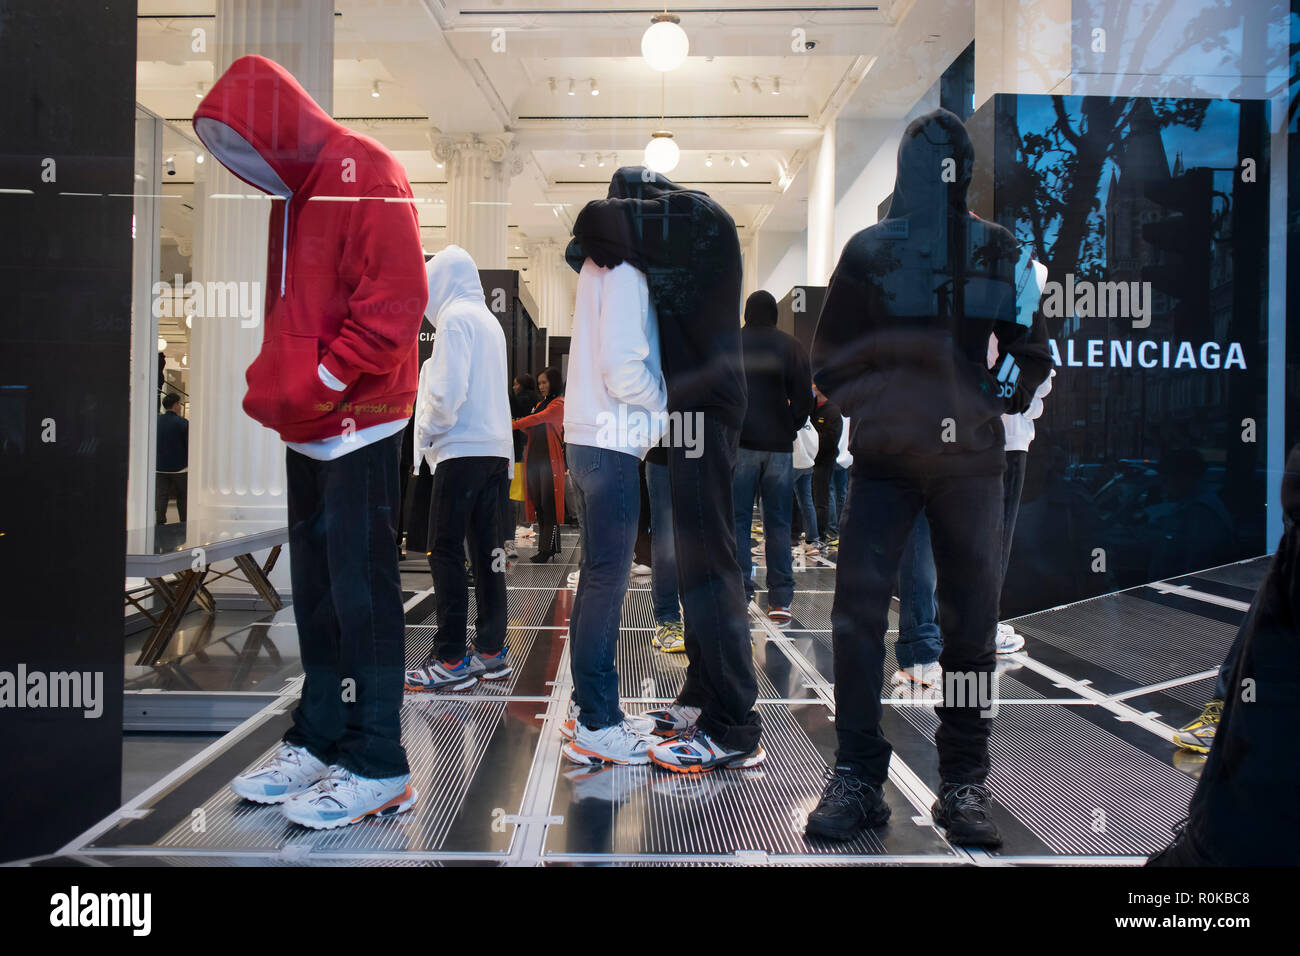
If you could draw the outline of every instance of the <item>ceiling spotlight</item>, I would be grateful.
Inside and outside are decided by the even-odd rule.
[[[205,160],[205,154],[201,152],[196,154],[195,159],[196,164],[202,164]]]
[[[739,161],[742,167],[746,167],[747,168],[750,164],[743,154],[739,157]]]
[[[580,152],[578,163],[578,168],[585,168],[585,154]]]
[[[371,96],[374,98],[380,98],[379,83],[377,80],[372,83]]]
[[[551,93],[555,93],[557,90],[557,85],[556,80],[553,76],[548,79],[549,88]]]
[[[733,89],[736,94],[740,94],[742,90],[739,78],[733,76],[732,81],[732,85]]]
[[[713,161],[712,154],[707,154],[705,162],[705,166],[711,168],[713,165]]]
[[[604,159],[600,153],[596,154],[597,163],[598,167],[603,168],[606,164]]]
[[[678,164],[680,157],[680,151],[674,140],[671,132],[663,130],[653,132],[650,142],[646,146],[644,157],[646,166],[658,173],[666,174],[672,171]]]
[[[771,91],[771,95],[780,95],[781,91],[780,82],[780,76],[773,78],[773,87]]]
[[[570,77],[568,90],[567,95],[571,96],[575,96],[575,81]]]
[[[730,167],[735,167],[735,160],[728,156],[724,155],[723,161]]]
[[[204,95],[203,83],[199,82],[196,86],[195,98],[202,99]]]
[[[160,336],[158,339],[158,351],[162,352],[166,349],[168,344],[166,339]]]
[[[642,56],[653,69],[660,72],[672,71],[682,65],[689,52],[689,38],[680,25],[680,17],[667,13],[653,16],[652,24],[643,35],[641,43]]]
[[[193,314],[188,314],[185,319],[185,323],[187,328],[192,328]]]
[[[168,176],[173,176],[177,175],[174,156],[169,156],[165,161],[164,166]]]
[[[188,367],[188,354],[182,355],[181,362],[182,366]]]
[[[592,78],[590,81],[590,95],[595,96],[599,96],[600,94],[597,83],[596,79]]]
[[[753,78],[751,82],[751,87],[754,92],[760,94],[763,92],[761,87],[757,78]]]

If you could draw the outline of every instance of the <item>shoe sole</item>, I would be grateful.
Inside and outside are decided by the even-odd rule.
[[[513,669],[509,664],[498,669],[486,671],[478,677],[485,681],[494,681],[503,679],[509,676],[513,673]]]
[[[679,774],[699,774],[711,772],[717,769],[743,770],[752,768],[764,762],[766,758],[766,752],[760,746],[757,751],[744,755],[739,755],[724,761],[718,761],[712,764],[676,765],[658,759],[652,752],[649,756],[650,761],[660,768]]]
[[[381,806],[351,819],[343,818],[333,821],[305,820],[293,818],[286,810],[285,818],[301,826],[315,830],[323,830],[334,829],[355,824],[369,817],[390,817],[410,810],[418,799],[418,791],[408,783],[404,792]]]
[[[404,691],[414,693],[427,693],[456,692],[465,690],[475,685],[479,679],[477,675],[455,684],[446,684],[434,686],[420,685],[413,685],[409,683],[404,683]]]
[[[685,651],[684,643],[680,645],[670,646],[660,646],[659,649],[664,653],[681,653]]]
[[[608,765],[619,766],[639,766],[649,763],[649,757],[642,759],[637,758],[621,759],[609,757],[581,747],[571,740],[562,747],[562,754],[573,763],[588,766]]]
[[[831,828],[810,819],[805,828],[805,836],[809,836],[840,841],[848,841],[864,831],[878,828],[886,824],[892,815],[889,806],[884,806],[860,825],[851,828],[843,829]]]
[[[1180,738],[1176,733],[1172,739],[1176,746],[1183,750],[1200,754],[1209,754],[1211,747],[1197,743],[1193,744]]]
[[[953,845],[996,848],[1002,846],[1002,839],[1000,834],[986,835],[979,835],[963,834],[950,827],[945,816],[932,814],[933,822],[944,831],[946,839]]]
[[[788,617],[782,618],[773,617],[769,615],[769,621],[779,628],[789,627],[792,622],[792,618]]]

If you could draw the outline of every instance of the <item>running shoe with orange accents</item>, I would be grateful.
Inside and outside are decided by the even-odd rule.
[[[562,751],[565,757],[574,763],[587,765],[602,764],[627,765],[643,765],[649,762],[649,750],[659,739],[649,734],[638,732],[626,719],[617,724],[594,730],[579,722],[574,738],[565,744]]]
[[[760,744],[748,752],[729,750],[715,741],[696,724],[686,729],[674,739],[660,743],[650,749],[649,757],[651,762],[664,769],[679,773],[703,773],[722,767],[734,769],[744,769],[757,766],[765,760],[766,754]]]
[[[331,775],[283,803],[284,816],[291,821],[311,829],[333,829],[356,823],[368,817],[387,817],[410,810],[418,798],[418,793],[409,783],[409,774],[388,778],[368,778],[359,776],[340,766],[332,766]]]

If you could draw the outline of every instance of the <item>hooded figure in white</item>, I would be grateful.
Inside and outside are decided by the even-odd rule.
[[[440,461],[460,457],[499,457],[505,459],[513,476],[513,451],[505,337],[500,323],[487,307],[477,267],[467,251],[450,244],[426,264],[429,294],[425,315],[436,330],[432,354],[420,369],[415,414],[414,444],[416,471],[422,456],[432,471]]]

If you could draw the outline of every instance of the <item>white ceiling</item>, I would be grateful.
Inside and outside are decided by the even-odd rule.
[[[335,0],[334,115],[390,147],[405,166],[417,196],[435,201],[419,204],[427,248],[438,249],[445,224],[445,174],[430,152],[431,135],[462,132],[509,133],[525,158],[525,171],[510,184],[512,247],[526,239],[566,236],[572,211],[603,194],[614,164],[637,164],[651,132],[660,127],[660,105],[683,153],[674,180],[706,188],[726,206],[743,229],[801,230],[808,173],[802,169],[825,124],[840,114],[856,118],[902,116],[973,37],[973,0],[783,0],[702,0],[671,6],[691,39],[691,56],[681,68],[666,75],[653,72],[639,55],[640,38],[657,4],[628,0]],[[210,53],[191,52],[191,30],[211,27],[216,0],[139,0],[137,100],[177,124],[163,148],[176,157],[177,175],[163,190],[183,197],[164,209],[164,230],[178,236],[186,230],[195,150],[186,121],[214,76]],[[816,45],[806,53],[792,50],[796,30]],[[553,203],[566,203],[567,218],[552,213]],[[590,96],[590,79],[596,79],[600,95]],[[779,76],[781,95],[771,93]]]

